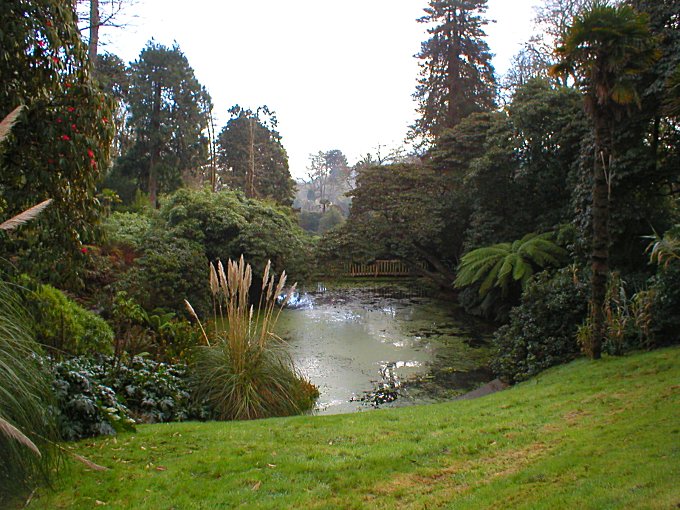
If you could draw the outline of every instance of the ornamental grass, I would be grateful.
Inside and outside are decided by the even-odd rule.
[[[283,340],[273,332],[281,311],[295,290],[296,284],[291,287],[279,303],[286,281],[285,270],[277,280],[268,262],[264,272],[257,307],[249,301],[252,282],[252,269],[241,256],[239,262],[228,260],[226,271],[221,262],[210,266],[210,285],[213,301],[213,314],[212,327],[205,328],[188,301],[186,303],[188,310],[199,322],[206,345],[198,347],[194,357],[194,377],[196,397],[210,404],[216,418],[222,420],[242,420],[298,414],[312,407],[318,392],[296,369]]]

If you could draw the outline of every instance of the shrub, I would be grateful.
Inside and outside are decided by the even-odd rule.
[[[651,309],[652,316],[651,325],[652,334],[656,345],[667,345],[680,342],[680,263],[676,262],[664,267],[659,267],[651,288],[654,292]]]
[[[204,419],[210,415],[209,409],[201,402],[195,404],[190,395],[188,368],[183,364],[168,364],[136,356],[127,362],[106,370],[102,376],[105,383],[115,390],[120,399],[130,411],[131,416],[139,422],[150,423]],[[103,367],[112,367],[107,358],[103,363]]]
[[[322,234],[334,228],[342,225],[345,223],[345,219],[342,214],[340,210],[336,207],[330,207],[322,216],[319,221],[318,228],[318,232]]]
[[[62,437],[67,440],[74,440],[101,435],[113,435],[122,430],[134,430],[134,421],[130,416],[129,410],[119,401],[114,390],[101,382],[104,370],[100,364],[86,358],[75,358],[55,363],[52,367],[54,380],[53,387],[57,399],[56,408],[57,420]]]
[[[275,275],[270,274],[270,263],[265,268],[258,307],[254,310],[249,301],[249,293],[252,281],[251,265],[245,265],[242,256],[239,262],[229,261],[226,274],[220,262],[217,270],[211,265],[210,284],[216,308],[222,316],[216,321],[211,342],[204,329],[206,345],[197,350],[193,367],[197,395],[209,403],[218,419],[251,419],[296,414],[311,408],[318,393],[317,389],[299,375],[281,341],[273,332],[279,312],[275,310],[276,301],[281,296],[286,280],[285,271],[275,285]],[[281,306],[287,301],[294,290],[294,285],[289,291]]]
[[[202,246],[195,242],[180,238],[174,238],[167,234],[155,231],[152,236],[147,237],[143,254],[132,268],[122,276],[116,286],[117,290],[127,292],[132,299],[148,311],[160,308],[180,314],[184,314],[183,299],[191,299],[200,311],[209,311],[209,290],[204,276],[208,263]]]
[[[41,285],[34,294],[28,296],[30,307],[34,310],[36,336],[39,342],[56,352],[65,352],[73,354],[95,353],[113,353],[113,332],[110,326],[98,315],[83,308],[57,289],[48,285]]]
[[[572,267],[560,270],[553,276],[543,272],[534,277],[525,288],[520,305],[511,310],[509,323],[498,330],[494,336],[494,344],[497,352],[493,365],[494,371],[501,377],[510,382],[516,382],[524,380],[551,366],[570,361],[579,354],[579,346],[576,337],[578,327],[587,315],[588,287]]]
[[[149,423],[203,419],[210,416],[210,410],[202,401],[191,398],[187,365],[181,364],[166,364],[136,356],[124,363],[109,356],[93,357],[79,357],[53,364],[54,387],[57,398],[57,415],[61,431],[64,437],[71,440],[100,435],[112,435],[122,430],[132,430],[135,422]]]

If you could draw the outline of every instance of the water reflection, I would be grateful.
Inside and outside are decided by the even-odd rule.
[[[320,387],[319,413],[341,413],[357,411],[379,406],[397,406],[446,400],[492,378],[485,368],[489,353],[486,337],[488,327],[460,313],[452,304],[427,297],[424,289],[411,284],[337,288],[320,284],[310,292],[301,292],[282,315],[277,329],[280,336],[288,340],[294,360],[303,373]]]

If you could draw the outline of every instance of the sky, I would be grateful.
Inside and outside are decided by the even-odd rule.
[[[266,105],[277,114],[282,142],[288,153],[291,173],[296,178],[305,178],[310,154],[335,149],[342,150],[352,165],[367,153],[385,152],[403,144],[409,127],[414,121],[416,104],[412,98],[419,70],[418,61],[414,56],[427,36],[424,25],[417,22],[427,4],[425,0],[137,0],[127,11],[125,28],[108,29],[102,33],[103,51],[114,53],[127,62],[135,61],[150,38],[169,47],[176,41],[187,57],[200,83],[205,86],[212,97],[218,133],[229,118],[228,109],[235,104],[255,110],[258,106]],[[494,56],[493,63],[499,75],[507,71],[512,57],[532,33],[533,8],[541,0],[489,0],[487,18],[496,21],[486,26],[487,41]]]

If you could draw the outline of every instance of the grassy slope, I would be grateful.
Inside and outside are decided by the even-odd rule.
[[[597,362],[582,360],[553,370],[512,389],[474,401],[325,417],[301,417],[250,422],[169,424],[139,427],[138,433],[77,444],[75,450],[112,469],[96,473],[75,465],[53,491],[41,491],[28,508],[92,508],[105,502],[107,508],[243,508],[533,508],[675,508],[680,502],[680,347]]]

